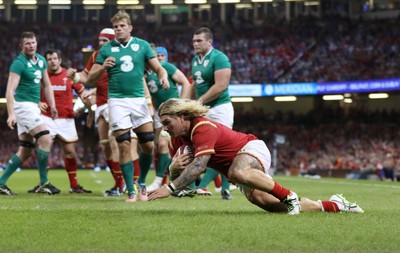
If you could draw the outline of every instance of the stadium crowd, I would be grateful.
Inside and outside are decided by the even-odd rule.
[[[232,84],[239,83],[277,83],[350,80],[399,77],[399,58],[400,28],[399,19],[375,20],[351,20],[339,17],[322,19],[316,19],[312,17],[301,17],[288,23],[282,20],[269,18],[264,21],[262,26],[251,26],[247,23],[231,25],[213,24],[215,47],[226,53],[232,62]],[[19,53],[18,36],[24,30],[31,29],[37,34],[40,54],[50,48],[56,48],[62,51],[64,59],[63,65],[67,67],[74,66],[81,70],[84,65],[83,47],[96,45],[97,31],[109,24],[96,23],[84,25],[80,24],[14,24],[3,23],[0,30],[3,35],[0,39],[0,48],[3,53],[0,57],[0,77],[2,94],[4,93],[9,64],[11,60]],[[149,28],[144,24],[134,25],[134,31],[136,36],[166,47],[171,55],[170,60],[185,74],[189,74],[190,62],[194,53],[192,49],[191,38],[194,27],[183,26],[163,27],[155,32],[150,33],[146,32]]]

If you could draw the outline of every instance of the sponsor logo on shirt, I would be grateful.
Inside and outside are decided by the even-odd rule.
[[[27,64],[28,68],[32,68],[32,64],[28,62]]]
[[[111,52],[119,52],[119,47],[112,47],[111,50]]]
[[[58,85],[54,85],[53,88],[54,91],[66,91],[67,87],[65,86]]]

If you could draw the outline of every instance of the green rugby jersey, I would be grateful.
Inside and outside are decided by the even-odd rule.
[[[170,63],[166,62],[160,62],[161,66],[165,69],[168,74],[168,79],[170,84],[170,88],[166,90],[163,89],[156,74],[151,70],[146,71],[146,82],[152,97],[153,103],[157,110],[161,103],[171,98],[179,98],[179,92],[176,83],[172,80],[172,76],[174,75],[177,70],[176,66]]]
[[[40,100],[40,94],[41,79],[42,81],[44,71],[47,69],[47,64],[45,58],[39,54],[35,53],[36,61],[31,60],[22,53],[20,53],[16,59],[12,63],[10,67],[10,72],[16,73],[20,76],[20,80],[17,88],[14,95],[15,101],[22,102],[31,102],[38,103]]]
[[[214,76],[214,72],[218,70],[227,68],[231,69],[231,64],[228,58],[225,54],[220,51],[213,48],[210,52],[205,55],[201,61],[199,55],[196,55],[192,60],[191,66],[192,68],[192,75],[196,89],[196,97],[199,98],[208,91],[215,82]],[[231,101],[227,88],[218,98],[206,104],[211,107],[214,107],[218,105],[228,103]]]
[[[132,36],[127,45],[123,45],[116,40],[113,40],[102,47],[96,59],[96,63],[102,65],[107,57],[114,57],[116,60],[114,67],[107,69],[109,81],[108,90],[108,98],[129,98],[144,97],[144,85],[143,81],[145,66],[148,60],[155,57],[155,54],[147,41]]]

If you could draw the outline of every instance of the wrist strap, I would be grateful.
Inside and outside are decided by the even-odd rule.
[[[168,184],[167,189],[171,192],[169,193],[173,193],[176,189],[173,183],[171,182],[172,183]]]

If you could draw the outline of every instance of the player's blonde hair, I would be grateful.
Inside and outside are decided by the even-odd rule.
[[[173,98],[168,100],[161,104],[158,110],[158,114],[160,117],[164,115],[177,116],[183,116],[187,119],[192,119],[190,118],[206,116],[208,114],[209,110],[209,106],[205,106],[200,102],[195,100],[185,99],[181,99]]]
[[[116,22],[120,22],[118,21],[124,20],[130,25],[132,25],[130,16],[127,12],[123,10],[119,10],[111,19],[111,23],[114,24]]]

